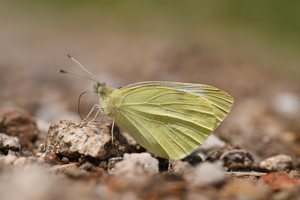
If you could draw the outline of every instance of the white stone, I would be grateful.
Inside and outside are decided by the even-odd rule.
[[[122,161],[118,162],[115,164],[115,168],[113,174],[118,175],[133,175],[150,174],[154,174],[159,172],[159,164],[158,160],[154,158],[148,153],[133,153],[131,154],[124,154],[124,158]]]

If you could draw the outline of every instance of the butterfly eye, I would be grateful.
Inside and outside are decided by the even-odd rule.
[[[106,83],[102,82],[98,82],[100,83],[97,83],[96,87],[96,91],[100,96],[104,96],[105,95],[107,91],[106,92],[107,88]]]

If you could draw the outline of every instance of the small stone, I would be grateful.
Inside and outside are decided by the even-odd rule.
[[[59,154],[72,159],[77,159],[81,156],[88,156],[102,160],[115,156],[120,156],[127,152],[130,147],[126,140],[119,132],[115,132],[113,142],[111,137],[110,128],[108,125],[100,125],[96,123],[90,122],[82,123],[65,120],[62,120],[58,122],[51,125],[48,132],[48,136],[46,146],[46,153],[51,151],[57,154]]]
[[[92,165],[90,162],[86,162],[80,166],[80,169],[82,169],[86,171],[91,171],[93,167],[93,163]]]
[[[159,164],[158,160],[154,158],[148,153],[134,153],[130,154],[124,154],[124,159],[121,161],[116,163],[115,165],[115,169],[113,173],[113,174],[117,175],[136,176],[144,174],[155,174],[159,172]]]
[[[228,151],[228,149],[222,148],[211,148],[213,149],[209,149],[206,153],[205,151],[206,159],[204,160],[212,162],[219,160],[220,158],[224,153],[224,152]]]
[[[20,149],[20,145],[19,140],[17,137],[9,136],[3,133],[0,133],[0,150],[7,153],[9,149],[10,150],[16,151]]]
[[[183,176],[186,181],[190,184],[194,186],[201,186],[214,185],[218,185],[222,183],[227,179],[227,175],[225,174],[225,170],[221,165],[221,163],[215,162],[217,163],[204,162],[189,170],[187,170]]]
[[[178,174],[182,174],[184,173],[191,168],[192,168],[191,164],[188,163],[190,162],[186,162],[179,160],[170,160],[170,162],[171,168],[173,173]]]
[[[46,153],[37,153],[34,160],[30,160],[33,161],[35,162],[33,163],[44,164],[46,161],[45,156],[46,158]],[[54,164],[53,162],[52,164]]]
[[[14,111],[12,112],[7,112],[0,115],[0,132],[2,132],[10,136],[15,136],[19,138],[22,148],[32,149],[33,147],[33,143],[36,141],[38,133],[39,132],[37,128],[36,119],[31,116],[18,111]]]
[[[40,144],[38,147],[38,152],[42,153],[46,151],[46,147],[45,144]]]
[[[65,164],[69,163],[69,159],[67,157],[63,157],[61,160],[62,163]]]
[[[72,168],[68,168],[64,170],[64,173],[69,177],[74,179],[78,179],[84,177],[86,174],[87,173],[82,170],[76,167],[70,167]]]
[[[236,150],[231,150],[223,153],[221,157],[219,158],[223,161],[224,165],[227,169],[228,170],[238,170],[252,168],[254,163],[254,161],[253,157],[248,151],[240,149],[234,149]]]
[[[274,190],[277,191],[291,189],[297,187],[298,184],[299,186],[299,179],[291,177],[288,173],[283,171],[278,171],[280,172],[271,172],[261,177],[262,180],[267,184]]]
[[[275,155],[277,156],[270,157],[260,162],[260,167],[266,169],[270,171],[288,171],[292,169],[293,169],[293,162],[291,157],[287,155],[281,154],[279,155]]]

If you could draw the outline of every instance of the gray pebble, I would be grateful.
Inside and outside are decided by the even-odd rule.
[[[252,155],[252,154],[245,150],[241,149],[236,149],[228,151],[227,151],[222,154],[220,158],[223,162],[225,167],[229,170],[245,169],[250,168],[252,167],[254,163],[254,159]]]
[[[45,144],[40,144],[38,147],[38,152],[42,153],[46,151],[46,149]]]
[[[290,156],[282,154],[278,155],[275,156],[271,157],[270,157],[260,162],[260,167],[271,171],[279,171],[283,170],[288,171],[292,169],[293,168],[293,164],[292,159]]]
[[[9,136],[3,133],[0,133],[0,149],[3,150],[7,150],[5,151],[11,150],[16,151],[20,149],[20,143],[18,138],[13,136]]]
[[[61,160],[62,163],[65,164],[69,163],[69,159],[67,157],[63,157]]]
[[[86,171],[91,171],[93,167],[93,166],[90,162],[86,162],[80,166],[80,169],[82,169]]]
[[[191,168],[192,168],[192,165],[187,162],[179,160],[171,160],[169,161],[171,166],[172,172],[178,174],[182,174],[184,173]]]
[[[183,176],[186,181],[190,184],[194,186],[202,186],[213,185],[217,185],[224,182],[227,178],[227,176],[225,173],[225,169],[223,168],[221,163],[216,162],[216,163],[205,162],[200,164],[193,168],[191,168],[185,172]]]
[[[157,159],[152,157],[149,153],[133,153],[131,154],[124,154],[124,158],[122,161],[118,162],[115,164],[115,168],[112,174],[119,175],[134,176],[138,175],[147,174],[154,174],[159,172],[159,163]]]

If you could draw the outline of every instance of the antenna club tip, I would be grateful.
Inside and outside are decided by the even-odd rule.
[[[68,58],[72,58],[71,54],[67,54]]]
[[[62,73],[67,73],[65,70],[61,69],[59,69],[59,72]]]

